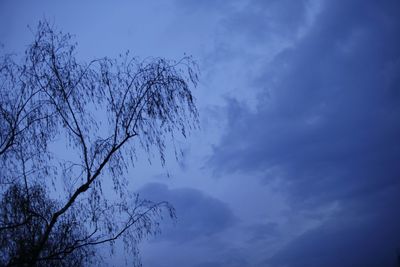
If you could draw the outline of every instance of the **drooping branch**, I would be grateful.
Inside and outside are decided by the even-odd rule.
[[[23,95],[17,97],[14,105],[0,105],[0,115],[6,119],[0,123],[0,151],[9,151],[12,146],[19,147],[27,144],[27,161],[19,166],[23,171],[23,191],[17,191],[15,198],[30,199],[31,192],[43,192],[35,194],[32,208],[21,210],[5,210],[4,215],[17,212],[21,215],[3,227],[14,225],[14,229],[5,228],[4,232],[11,230],[17,233],[15,242],[20,242],[24,232],[29,232],[33,237],[24,252],[10,250],[8,258],[2,261],[11,264],[33,264],[56,260],[62,261],[80,253],[89,253],[91,247],[104,243],[111,243],[122,236],[131,238],[130,246],[134,247],[143,235],[149,234],[147,227],[157,225],[161,215],[161,208],[171,209],[165,202],[155,203],[153,207],[146,202],[135,203],[142,208],[148,208],[146,211],[121,205],[113,212],[120,217],[122,223],[110,226],[113,218],[106,213],[112,202],[102,192],[102,183],[112,183],[116,194],[123,204],[127,196],[123,188],[126,183],[128,167],[133,156],[140,150],[148,154],[152,148],[159,152],[161,161],[164,165],[166,142],[179,131],[186,138],[187,131],[197,126],[198,115],[190,88],[196,86],[197,78],[192,69],[195,65],[189,56],[177,62],[156,58],[141,61],[126,54],[118,59],[103,58],[91,61],[87,64],[79,63],[75,57],[75,44],[70,43],[71,35],[55,32],[48,22],[40,23],[35,40],[27,50],[25,63],[21,68],[20,83],[11,82],[23,89]],[[62,178],[69,187],[65,194],[64,199],[44,205],[50,198],[42,191],[45,184],[58,178],[56,171],[53,176],[45,172],[40,184],[25,168],[25,163],[31,167],[42,167],[47,161],[31,156],[28,133],[38,138],[31,139],[43,147],[43,154],[52,153],[46,149],[54,140],[64,137],[68,138],[68,147],[76,156],[61,168]],[[12,157],[2,164],[8,168],[18,165]],[[9,134],[2,129],[10,129]],[[31,232],[36,228],[36,233]]]
[[[152,221],[152,216],[156,213],[160,211],[162,207],[167,207],[174,215],[174,212],[168,202],[163,201],[161,202],[155,203],[150,206],[144,211],[138,214],[135,212],[133,212],[123,226],[110,237],[94,237],[99,230],[97,224],[93,231],[85,237],[81,239],[76,240],[73,244],[63,249],[45,257],[38,258],[38,261],[42,261],[52,259],[57,259],[61,257],[72,253],[76,250],[84,247],[91,246],[95,246],[101,244],[112,242],[119,238],[127,231],[133,226],[137,225],[134,231],[138,231],[141,235],[145,234],[142,232],[150,231],[152,227],[150,222],[150,224],[144,227],[143,227],[147,222]],[[134,210],[137,208],[143,206],[136,206]]]

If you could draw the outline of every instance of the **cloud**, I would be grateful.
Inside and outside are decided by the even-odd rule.
[[[165,227],[161,236],[161,240],[165,240],[179,243],[184,242],[194,241],[200,238],[211,238],[215,235],[220,233],[229,228],[235,224],[236,219],[229,207],[225,203],[198,190],[190,188],[169,189],[166,185],[158,183],[151,183],[144,186],[139,192],[142,197],[155,201],[167,201],[175,207],[178,219],[176,226]]]
[[[272,0],[268,1],[260,0],[247,1],[246,4],[226,18],[225,22],[227,30],[243,36],[249,41],[254,42],[259,42],[270,41],[274,38],[291,38],[291,36],[295,35],[300,28],[305,22],[307,14],[307,10],[311,5],[312,1],[306,0],[295,1],[295,2],[288,0]]]
[[[250,266],[249,259],[245,259],[247,255],[244,255],[243,251],[239,249],[232,249],[234,248],[226,250],[220,257],[219,260],[207,260],[200,264],[194,266],[197,267],[239,267]]]
[[[278,224],[269,222],[269,223],[260,224],[256,224],[249,227],[247,230],[249,232],[250,236],[247,242],[250,244],[259,242],[263,242],[263,243],[267,242],[274,241],[279,237]]]
[[[220,177],[239,172],[245,179],[264,173],[262,182],[279,181],[281,190],[285,193],[293,212],[311,211],[332,203],[337,203],[338,209],[318,226],[296,238],[266,263],[277,266],[387,266],[395,257],[396,246],[400,246],[400,217],[392,206],[400,201],[400,141],[400,31],[400,5],[397,0],[377,1],[322,2],[320,11],[305,33],[270,60],[265,60],[262,71],[252,84],[260,90],[257,108],[252,110],[243,105],[238,97],[227,102],[228,126],[220,143],[214,147],[214,152],[208,163]],[[260,239],[256,242],[269,242],[260,229]],[[257,25],[259,18],[248,17],[252,24]],[[295,24],[304,20],[300,14]],[[255,25],[246,30],[258,30]]]
[[[257,112],[251,112],[234,100],[228,102],[229,124],[226,133],[220,144],[215,147],[213,156],[210,161],[216,171],[227,172],[241,171],[249,173],[260,171],[280,177],[290,185],[292,195],[302,200],[329,201],[337,198],[356,197],[374,189],[378,189],[397,184],[400,171],[398,138],[400,131],[400,96],[399,92],[400,56],[399,23],[391,17],[389,2],[375,5],[362,1],[357,4],[327,5],[308,35],[298,42],[295,47],[285,50],[276,57],[273,62],[265,66],[265,73],[260,75],[259,87],[269,89],[261,94]],[[269,174],[265,179],[272,179]]]
[[[359,213],[355,213],[351,216],[342,214],[338,214],[327,223],[305,233],[291,243],[265,262],[275,267],[283,266],[290,267],[317,267],[319,266],[332,267],[340,266],[345,267],[360,266],[367,267],[389,267],[396,266],[396,253],[400,246],[400,233],[398,227],[400,220],[396,213],[396,208],[391,208],[389,213],[386,208],[383,212],[378,212],[372,216]]]

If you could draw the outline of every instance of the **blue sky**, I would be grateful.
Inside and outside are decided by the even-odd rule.
[[[200,83],[194,92],[200,112],[201,129],[186,139],[178,138],[177,143],[183,147],[184,157],[180,163],[175,163],[172,155],[165,170],[155,164],[150,167],[140,160],[136,168],[131,170],[130,187],[151,199],[169,200],[176,208],[178,219],[176,225],[166,222],[161,235],[142,244],[143,266],[232,267],[238,266],[301,267],[324,266],[395,266],[396,250],[400,250],[400,140],[400,2],[395,0],[374,1],[370,0],[331,1],[327,0],[237,0],[111,1],[41,1],[0,1],[0,41],[3,45],[3,51],[21,53],[33,38],[26,25],[34,25],[45,16],[62,30],[74,34],[78,45],[78,57],[85,60],[106,55],[113,57],[127,50],[140,57],[159,56],[177,59],[186,54],[193,55],[200,67]],[[117,266],[123,262],[115,257],[108,260]]]

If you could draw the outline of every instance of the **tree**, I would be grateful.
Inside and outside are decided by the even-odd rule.
[[[56,202],[52,200],[47,196],[43,186],[38,185],[32,186],[26,191],[24,187],[18,184],[14,184],[8,188],[1,201],[1,219],[2,223],[1,240],[0,244],[2,263],[8,263],[8,265],[13,265],[22,266],[27,264],[31,257],[31,249],[36,243],[39,236],[37,234],[43,232],[48,222],[51,218],[50,215],[54,213],[59,207]],[[60,259],[58,255],[69,247],[74,247],[74,242],[83,236],[87,235],[86,230],[81,225],[77,224],[77,219],[74,213],[69,213],[68,216],[63,216],[59,221],[56,227],[53,231],[53,237],[47,241],[42,250],[42,255],[46,255],[44,259],[39,260],[41,266],[52,266],[56,265],[67,266],[82,266],[86,263],[90,263],[91,258],[94,254],[93,248],[88,247],[84,247],[72,253],[64,253]]]
[[[165,165],[165,150],[168,142],[179,133],[186,137],[187,132],[198,126],[198,115],[190,88],[196,86],[198,78],[195,64],[191,58],[186,56],[177,62],[156,57],[140,60],[127,53],[116,59],[102,58],[93,60],[88,63],[80,63],[76,58],[76,43],[72,42],[71,35],[56,31],[52,25],[45,21],[39,23],[34,41],[25,52],[22,63],[16,63],[12,56],[2,56],[0,64],[0,150],[1,168],[0,179],[2,196],[0,214],[0,265],[13,266],[57,266],[86,265],[94,254],[96,245],[107,243],[113,244],[119,238],[123,239],[126,248],[138,256],[137,244],[147,235],[158,233],[160,221],[165,214],[174,219],[174,209],[166,202],[155,203],[141,198],[127,189],[128,170],[138,156],[145,154],[151,159],[153,150],[158,151],[161,163]],[[52,148],[61,138],[67,145],[63,160]],[[114,193],[102,189],[111,185]]]

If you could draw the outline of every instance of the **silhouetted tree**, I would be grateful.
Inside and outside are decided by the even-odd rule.
[[[56,31],[47,21],[39,23],[34,42],[26,50],[23,63],[17,64],[11,56],[3,56],[0,65],[0,146],[1,171],[0,176],[2,198],[0,229],[0,264],[11,266],[57,266],[86,265],[95,253],[94,246],[104,243],[113,244],[117,238],[123,239],[126,248],[138,256],[137,245],[145,236],[159,232],[159,222],[166,213],[171,219],[175,216],[173,208],[166,202],[154,203],[129,192],[127,188],[127,171],[142,150],[150,157],[152,149],[158,151],[161,163],[165,163],[166,143],[178,133],[184,135],[198,125],[198,115],[190,89],[197,81],[196,66],[189,56],[177,62],[159,58],[150,58],[141,61],[127,53],[117,59],[101,58],[85,63],[78,62],[72,36]],[[60,147],[60,139],[67,143],[66,152],[61,153],[62,159],[52,146]],[[102,191],[104,186],[114,188],[106,194]],[[50,192],[48,188],[51,184],[54,189]]]
[[[44,230],[51,219],[51,215],[59,209],[59,205],[47,196],[43,186],[39,185],[30,186],[28,189],[19,184],[12,184],[4,194],[1,202],[0,213],[1,216],[0,247],[2,262],[11,265],[23,266],[32,261],[31,248],[35,246],[40,235]],[[37,260],[40,266],[84,266],[85,263],[89,263],[94,253],[92,247],[87,247],[77,250],[73,253],[68,253],[70,248],[75,247],[75,242],[83,236],[87,235],[86,230],[82,225],[78,224],[76,214],[72,213],[68,213],[68,215],[62,217],[57,224],[52,233],[52,237],[44,245],[41,254],[46,256]]]

